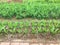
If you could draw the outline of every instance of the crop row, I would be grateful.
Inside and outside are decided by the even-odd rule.
[[[50,18],[56,19],[60,18],[60,4],[56,3],[42,3],[44,4],[40,3],[35,3],[37,2],[33,3],[32,2],[30,3],[21,3],[23,4],[17,3],[0,3],[0,19],[1,17],[4,18],[13,18],[14,17],[18,19],[25,18],[31,18],[44,19],[52,19]]]
[[[5,21],[1,22],[0,20],[0,34],[17,34],[15,33],[23,34],[21,33],[25,34],[29,34],[27,33],[32,34],[38,34],[43,33],[43,34],[45,33],[49,34],[47,33],[54,34],[60,34],[60,22],[55,20],[45,21],[47,20],[42,20],[38,21],[27,21],[23,22],[25,21],[17,22],[11,22]]]

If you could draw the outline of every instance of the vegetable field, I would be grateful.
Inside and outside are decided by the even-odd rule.
[[[42,34],[40,33],[44,34],[48,34],[53,35],[60,34],[60,20],[59,22],[60,18],[60,0],[23,0],[23,2],[22,3],[18,2],[12,2],[14,1],[10,2],[0,2],[0,29],[0,34],[7,34],[5,35],[12,34]],[[16,18],[16,20],[20,20],[24,19],[24,21],[15,21]],[[5,21],[1,21],[3,18],[4,20]],[[6,21],[6,19],[9,20],[11,21]],[[31,21],[27,20],[30,19],[31,19]],[[13,21],[10,20],[13,19]],[[34,21],[32,21],[33,18]]]
[[[58,33],[59,35],[60,31],[60,21],[55,20],[51,20],[47,21],[45,20],[42,20],[38,21],[27,21],[23,22],[25,21],[17,22],[13,22],[9,21],[11,22],[6,21],[0,22],[0,34],[6,34],[10,33],[13,34],[18,33],[22,34],[20,33],[28,34],[30,30],[31,35],[32,34],[42,33],[45,34],[43,33],[48,33],[49,31],[50,34],[54,34]]]

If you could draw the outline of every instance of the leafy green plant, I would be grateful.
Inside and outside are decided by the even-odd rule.
[[[36,34],[37,32],[36,27],[32,27],[32,31],[31,32],[32,34]]]
[[[44,31],[40,28],[42,27],[38,27],[37,31],[39,32],[37,33],[42,33]]]
[[[16,30],[16,32],[21,34],[23,32],[20,28],[19,30]]]
[[[23,34],[21,33],[25,34],[28,34],[30,30],[31,35],[32,34],[37,34],[41,33],[46,34],[44,33],[48,34],[49,32],[53,35],[56,34],[60,34],[60,21],[54,20],[49,20],[51,21],[47,20],[49,21],[42,20],[40,21],[34,21],[36,22],[33,21],[29,22],[31,21],[27,22],[22,22],[24,21],[18,22],[14,22],[10,21],[12,22],[5,21],[1,22],[0,20],[0,34],[10,34],[8,33],[13,34],[17,34],[15,33]],[[18,29],[18,27],[19,27],[19,28]]]
[[[28,30],[26,29],[22,32],[25,34],[29,33],[28,32]]]
[[[8,26],[9,28],[13,28],[13,23],[12,22],[8,22]]]
[[[17,3],[8,3],[10,4],[6,3],[0,4],[0,17],[5,18],[9,18],[9,19],[14,17],[18,19],[29,18],[27,17],[31,18],[42,19],[52,19],[50,18],[54,19],[58,19],[60,16],[60,12],[59,14],[60,10],[60,4],[56,3],[48,3],[50,4],[46,3],[40,3],[32,2],[34,3],[30,2],[26,2],[28,3],[21,3],[23,4]],[[32,5],[32,6],[31,7],[31,5]]]

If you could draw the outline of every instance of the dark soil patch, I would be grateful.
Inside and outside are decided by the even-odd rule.
[[[55,41],[60,40],[60,34],[54,35],[55,36],[41,34],[37,35],[38,34],[25,34],[27,35],[23,34],[17,34],[11,35],[13,34],[9,34],[7,35],[0,35],[0,39],[1,43],[3,41],[10,41],[14,39],[18,39],[25,40],[29,39],[30,40],[34,39],[39,40],[43,40],[54,41],[57,40]]]

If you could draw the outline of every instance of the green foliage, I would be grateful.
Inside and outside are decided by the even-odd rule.
[[[7,22],[9,21],[0,22],[0,34],[9,34],[9,33],[13,34],[18,33],[23,34],[21,33],[25,34],[28,34],[29,32],[33,34],[38,34],[43,33],[43,34],[47,33],[48,35],[49,31],[52,35],[55,34],[60,34],[60,21],[54,20],[45,21],[47,20],[41,20],[39,21],[30,21],[32,22],[28,21],[24,22],[23,21],[19,22]]]
[[[26,29],[22,31],[24,32],[22,33],[27,34],[28,32],[28,30]]]
[[[43,19],[60,19],[60,4],[56,3],[41,3],[33,2],[30,2],[26,3],[21,3],[23,4],[17,3],[2,3],[4,4],[0,3],[0,17],[3,18],[10,18],[8,19],[13,18],[15,17],[16,19],[29,18]],[[41,20],[39,21],[30,21],[32,22],[28,21],[24,22],[23,21],[17,22],[11,22],[3,21],[5,22],[0,22],[0,34],[5,34],[12,33],[13,34],[18,33],[22,34],[20,33],[27,34],[28,34],[29,30],[32,34],[36,34],[45,33],[43,34],[50,32],[50,34],[58,34],[59,33],[60,35],[60,21],[54,20],[45,21],[47,20]],[[49,2],[49,1],[48,0],[48,2]]]
[[[0,17],[5,18],[13,18],[14,17],[18,19],[27,18],[31,18],[44,19],[49,19],[53,18],[54,19],[58,19],[60,16],[60,4],[56,3],[48,3],[50,4],[46,3],[39,3],[33,2],[30,2],[26,3],[21,3],[23,4],[17,3],[2,3],[4,4],[0,3]]]

